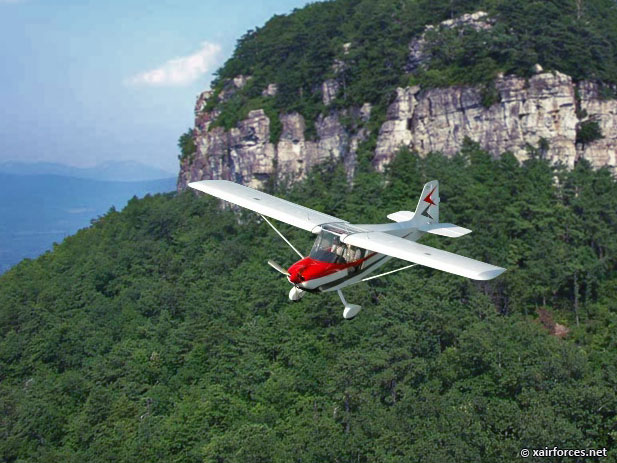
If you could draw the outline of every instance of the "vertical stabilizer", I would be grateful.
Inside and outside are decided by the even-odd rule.
[[[425,184],[413,218],[416,225],[422,225],[435,223],[439,223],[439,204],[440,200],[439,195],[439,183],[436,179]]]

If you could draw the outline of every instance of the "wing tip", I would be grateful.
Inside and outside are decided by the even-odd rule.
[[[507,270],[504,268],[496,267],[496,268],[486,271],[480,273],[476,275],[475,275],[473,279],[478,280],[486,281],[487,280],[491,280],[495,278],[505,272]]]
[[[187,184],[187,186],[195,190],[206,193],[208,192],[206,191],[204,181],[197,181],[195,182],[191,182]]]
[[[232,182],[223,180],[199,180],[201,181],[196,181],[188,183],[187,186],[193,189],[203,192],[211,194],[214,189],[219,189],[222,185],[230,183],[236,183]]]

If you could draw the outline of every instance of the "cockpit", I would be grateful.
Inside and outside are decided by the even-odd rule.
[[[316,239],[309,255],[311,258],[321,262],[343,264],[354,262],[363,258],[365,253],[364,249],[359,248],[343,243],[340,239],[339,235],[328,231],[322,230]]]

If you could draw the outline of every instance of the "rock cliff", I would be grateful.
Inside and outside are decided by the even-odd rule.
[[[178,190],[184,189],[189,182],[204,179],[229,179],[258,189],[274,174],[280,179],[296,180],[302,178],[311,167],[326,160],[343,161],[350,176],[353,175],[358,144],[368,136],[364,128],[352,131],[343,126],[341,119],[346,118],[365,122],[370,116],[371,106],[367,104],[361,107],[342,111],[332,111],[329,115],[319,116],[315,123],[316,140],[307,140],[305,136],[306,123],[303,116],[298,113],[280,115],[282,129],[280,137],[276,144],[270,141],[270,120],[262,109],[250,111],[247,119],[240,122],[237,127],[227,131],[220,127],[210,128],[211,123],[218,115],[218,111],[203,112],[204,100],[210,97],[209,92],[205,92],[197,99],[194,137],[195,135],[196,155],[182,160],[178,182]]]
[[[482,89],[474,87],[457,87],[423,90],[417,86],[397,89],[396,99],[388,109],[386,120],[380,128],[373,163],[381,171],[401,147],[409,147],[423,154],[436,150],[451,155],[459,150],[465,138],[470,138],[495,155],[510,151],[521,161],[527,158],[529,145],[537,147],[543,138],[548,144],[545,154],[550,160],[572,166],[580,158],[588,159],[595,167],[608,166],[614,169],[617,164],[617,100],[602,98],[598,84],[586,81],[574,83],[569,76],[556,72],[544,72],[527,79],[515,76],[499,77],[495,83],[499,101],[487,107],[483,106]],[[203,107],[210,94],[206,91],[198,99],[196,107],[195,136],[197,150],[194,157],[182,160],[177,189],[183,190],[188,182],[203,179],[229,179],[254,187],[261,187],[270,176],[293,179],[301,178],[314,165],[327,159],[342,160],[352,177],[358,143],[367,137],[366,129],[351,129],[342,124],[341,120],[366,121],[370,117],[371,105],[341,111],[335,110],[324,116],[319,116],[315,123],[317,136],[315,140],[305,139],[305,121],[302,115],[295,113],[281,115],[282,133],[277,143],[270,143],[270,121],[262,110],[251,111],[246,119],[228,132],[219,127],[210,129],[211,122],[218,116],[217,110],[204,112]],[[582,122],[592,120],[597,122],[603,138],[586,143],[577,143],[577,129]],[[332,98],[333,84],[325,84],[324,100]]]
[[[528,145],[538,147],[542,138],[549,144],[545,154],[553,162],[561,162],[571,167],[580,158],[588,159],[594,166],[617,166],[617,100],[604,100],[600,98],[598,85],[590,82],[573,83],[569,76],[556,72],[538,74],[528,79],[512,76],[498,78],[495,84],[498,94],[498,102],[486,108],[482,103],[482,90],[474,87],[458,87],[423,91],[417,86],[398,89],[395,102],[389,108],[386,122],[382,125],[378,138],[374,161],[376,167],[382,170],[399,147],[406,146],[421,153],[437,151],[452,155],[459,150],[466,136],[479,143],[483,148],[496,155],[510,150],[520,161],[528,157]],[[577,143],[577,130],[584,121],[597,121],[604,138],[586,143]]]

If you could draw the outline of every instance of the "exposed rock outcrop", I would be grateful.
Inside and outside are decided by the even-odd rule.
[[[486,12],[479,11],[471,14],[465,14],[457,18],[444,21],[437,25],[427,25],[423,33],[413,39],[409,45],[409,53],[407,63],[405,67],[405,72],[413,72],[419,68],[427,64],[430,59],[430,55],[427,51],[427,47],[430,34],[445,29],[462,29],[469,28],[478,31],[490,30],[493,26],[494,22]]]
[[[325,106],[329,106],[336,98],[340,85],[337,80],[331,79],[327,79],[329,80],[324,81],[322,85],[322,101]]]
[[[601,97],[600,87],[597,83],[582,81],[578,86],[578,90],[580,98],[580,109],[583,114],[586,114],[586,119],[591,119],[597,121],[603,136],[603,138],[584,145],[577,145],[577,156],[587,159],[595,166],[612,166],[614,172],[617,174],[617,100],[613,99],[605,99]]]
[[[465,138],[470,138],[495,155],[510,151],[520,160],[527,159],[529,145],[538,147],[543,139],[549,144],[544,155],[553,162],[561,162],[571,167],[580,158],[588,159],[593,166],[617,166],[617,99],[602,99],[599,84],[586,81],[575,84],[569,76],[556,72],[552,73],[542,72],[528,79],[514,76],[501,77],[494,81],[499,100],[488,107],[483,106],[483,89],[476,87],[458,87],[424,90],[417,86],[397,89],[396,97],[379,132],[373,165],[382,171],[401,147],[408,147],[422,154],[437,151],[450,155],[459,151]],[[195,155],[182,161],[178,184],[180,190],[185,188],[188,182],[203,179],[228,179],[259,188],[273,175],[283,179],[296,180],[302,178],[312,166],[329,159],[344,161],[349,177],[353,175],[359,142],[368,136],[363,124],[370,118],[371,105],[321,115],[315,122],[316,140],[307,140],[305,136],[306,122],[301,114],[295,113],[281,115],[282,134],[276,144],[270,141],[271,122],[262,109],[251,111],[247,118],[230,131],[210,127],[220,110],[204,111],[210,92],[203,92],[196,102],[195,137],[197,149]],[[584,120],[596,120],[604,137],[584,144],[577,142],[577,129]],[[331,82],[324,83],[323,97],[334,98],[336,85]],[[227,91],[239,88],[235,81]],[[343,119],[354,123],[342,124]],[[239,85],[247,80],[238,79]]]
[[[221,91],[218,95],[218,100],[221,102],[225,101],[231,98],[236,92],[244,87],[252,77],[250,76],[239,75],[234,78],[228,81]]]
[[[262,109],[250,112],[247,119],[240,122],[237,127],[232,129],[228,132],[221,127],[209,128],[208,120],[196,134],[196,153],[193,159],[183,159],[178,184],[178,189],[184,189],[188,182],[200,179],[228,179],[254,187],[260,187],[265,179],[272,174],[272,167],[275,156],[275,149],[273,144],[269,142],[270,134],[270,121]]]
[[[500,101],[486,108],[482,104],[482,89],[475,87],[453,87],[423,91],[417,86],[397,90],[396,101],[388,108],[387,121],[382,125],[378,139],[374,162],[377,169],[383,169],[400,147],[405,146],[424,154],[433,151],[453,154],[458,151],[466,137],[478,142],[483,148],[497,155],[510,150],[520,161],[528,157],[527,145],[538,146],[542,138],[548,142],[549,146],[546,156],[554,162],[560,161],[571,167],[579,157],[587,158],[594,166],[615,165],[615,153],[617,149],[617,129],[615,119],[617,108],[617,100],[600,100],[597,85],[587,82],[578,83],[579,101],[576,96],[577,87],[569,76],[557,72],[538,74],[528,79],[512,76],[497,79],[495,83]],[[581,105],[578,112],[597,120],[605,138],[584,145],[575,143],[577,126],[581,121],[577,115],[577,105]]]
[[[280,118],[282,129],[280,138],[276,144],[270,142],[270,121],[263,110],[250,111],[247,119],[240,122],[237,127],[227,132],[221,127],[210,128],[211,121],[216,117],[216,113],[204,113],[196,110],[196,125],[195,129],[196,151],[194,156],[182,160],[177,189],[183,190],[189,182],[204,179],[223,179],[232,180],[259,189],[274,174],[280,179],[296,180],[301,178],[315,165],[328,160],[342,160],[350,176],[353,175],[358,144],[366,137],[366,131],[362,129],[352,134],[344,128],[341,122],[341,116],[366,120],[370,117],[371,105],[365,104],[360,108],[340,113],[335,111],[326,116],[320,116],[315,123],[316,140],[307,140],[305,136],[306,123],[303,116],[297,113],[284,114]],[[200,95],[196,109],[204,106]]]
[[[274,83],[270,83],[262,92],[262,96],[273,97],[277,95],[278,91],[278,85]]]

